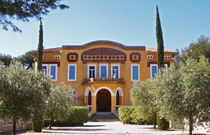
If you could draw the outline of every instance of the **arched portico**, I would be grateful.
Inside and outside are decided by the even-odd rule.
[[[106,89],[101,89],[101,90],[97,92],[96,99],[96,111],[99,112],[111,112],[111,93]]]

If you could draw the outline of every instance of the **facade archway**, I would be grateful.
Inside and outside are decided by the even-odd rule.
[[[96,102],[96,108],[97,112],[111,112],[111,93],[106,89],[101,89],[101,90],[97,92],[96,99],[97,99]]]

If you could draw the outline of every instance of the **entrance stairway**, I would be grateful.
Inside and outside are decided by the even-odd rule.
[[[98,122],[107,121],[119,121],[118,117],[116,117],[113,113],[109,112],[96,112],[95,114],[90,117],[88,121]]]

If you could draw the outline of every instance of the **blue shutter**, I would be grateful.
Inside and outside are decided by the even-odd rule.
[[[56,80],[56,66],[55,65],[51,65],[50,68],[50,73],[52,80]]]
[[[101,78],[106,78],[107,76],[107,66],[101,66]]]
[[[155,77],[157,73],[157,66],[152,66],[152,78],[156,78]]]
[[[133,70],[132,78],[133,76],[132,80],[139,80],[138,69],[139,71],[138,66],[132,66],[132,72]]]
[[[75,80],[75,72],[76,74],[75,70],[75,66],[69,66],[69,80]]]

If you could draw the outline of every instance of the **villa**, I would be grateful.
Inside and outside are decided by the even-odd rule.
[[[94,41],[83,45],[64,45],[61,47],[49,49],[44,49],[43,58],[43,63],[42,70],[45,75],[51,75],[52,83],[56,85],[62,82],[66,84],[71,86],[74,90],[75,100],[75,105],[84,105],[88,106],[90,111],[93,115],[96,112],[110,112],[115,113],[120,105],[131,105],[130,96],[130,90],[134,82],[144,81],[150,78],[153,78],[157,72],[157,49],[143,46],[127,46],[120,43],[109,41]],[[165,49],[164,63],[166,68],[170,67],[173,62],[173,58],[177,52],[175,51]],[[37,64],[35,58],[35,67]]]

